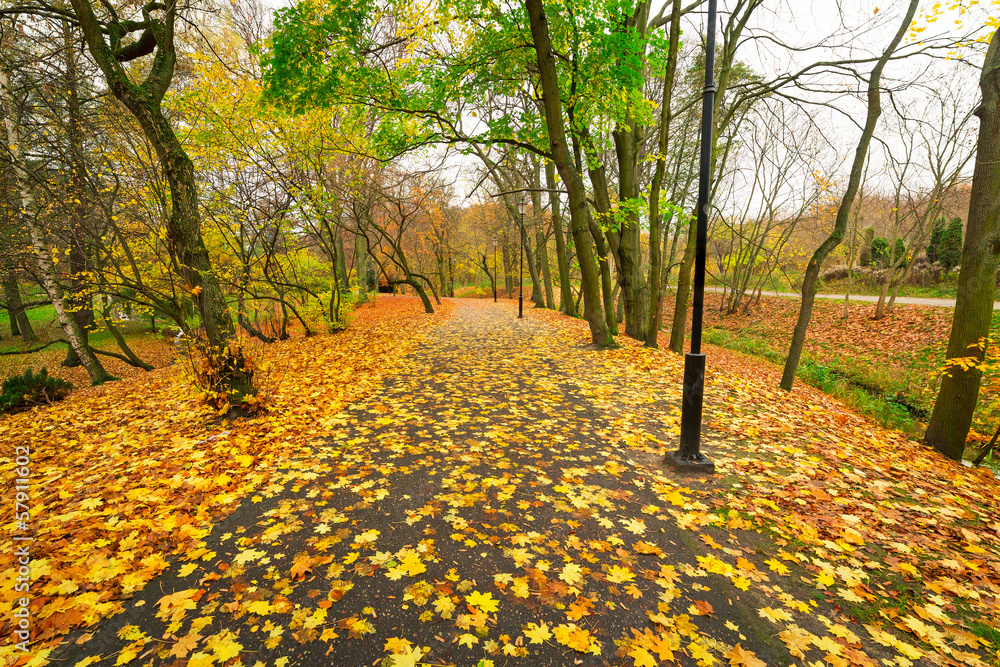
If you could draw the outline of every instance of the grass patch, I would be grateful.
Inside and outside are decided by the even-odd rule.
[[[892,381],[884,370],[873,369],[870,363],[839,355],[833,363],[822,363],[805,353],[799,365],[797,375],[800,380],[843,401],[855,411],[871,418],[886,427],[896,429],[911,435],[917,435],[921,428],[913,407],[904,399],[899,398],[904,385]],[[772,348],[768,340],[746,332],[739,332],[718,328],[705,329],[704,339],[707,343],[765,359],[779,365],[784,364],[785,354]],[[872,377],[870,373],[859,372],[863,369],[874,370],[878,377]]]
[[[1000,629],[977,620],[972,620],[969,625],[970,631],[977,636],[988,641],[994,646],[1000,645]]]

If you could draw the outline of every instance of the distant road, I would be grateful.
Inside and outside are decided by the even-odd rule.
[[[937,298],[897,297],[895,303],[899,304],[954,308],[956,303],[955,299]],[[792,298],[801,298],[801,293],[762,291],[762,295]],[[878,296],[862,295],[852,295],[849,300],[853,301],[874,303],[878,301]],[[837,300],[843,300],[846,296],[842,294],[816,294],[817,298]],[[719,293],[723,291],[721,287],[705,287],[706,291]],[[994,310],[1000,310],[1000,301],[994,301]]]

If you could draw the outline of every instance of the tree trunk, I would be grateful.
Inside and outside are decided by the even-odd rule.
[[[649,301],[647,308],[649,320],[646,326],[645,346],[657,349],[662,298],[661,289],[662,254],[661,249],[661,225],[662,217],[659,200],[665,172],[668,143],[668,130],[672,117],[670,109],[674,76],[676,68],[679,47],[681,0],[672,0],[668,55],[664,83],[664,91],[661,106],[660,125],[658,137],[658,157],[649,196],[650,244]]]
[[[521,220],[519,224],[525,255],[524,260],[529,272],[529,276],[532,284],[532,289],[531,300],[535,305],[536,308],[544,308],[544,297],[534,251],[533,252],[531,239],[528,233],[526,225]]]
[[[644,341],[648,322],[648,295],[642,269],[641,236],[637,210],[629,206],[628,211],[622,211],[621,232],[618,252],[616,256],[621,283],[621,297],[624,313],[625,333],[633,339]],[[641,141],[639,127],[633,118],[627,127],[620,127],[613,133],[619,167],[619,202],[639,202],[638,166],[637,161]]]
[[[505,286],[506,294],[506,298],[511,298],[513,294],[513,272],[511,266],[511,256],[508,245],[505,241],[502,246],[502,258],[504,269]]]
[[[601,285],[601,294],[603,301],[606,325],[610,334],[615,336],[619,333],[616,316],[614,291],[615,283],[612,278],[608,245],[605,241],[600,229],[595,223],[589,209],[587,210],[587,218],[591,236],[597,249],[597,258],[599,266]]]
[[[87,267],[86,241],[88,234],[86,225],[89,212],[87,186],[87,167],[84,154],[80,101],[78,91],[77,64],[68,22],[62,21],[63,49],[66,70],[64,83],[66,88],[67,136],[69,150],[70,186],[69,262],[70,288],[65,297],[65,305],[79,326],[85,345],[89,345],[89,329],[94,323],[94,314],[86,291],[85,278]],[[61,364],[65,367],[76,367],[81,364],[76,350],[71,346],[67,349],[67,356]]]
[[[111,379],[84,339],[83,333],[76,321],[64,306],[62,288],[58,281],[52,261],[52,252],[45,242],[43,229],[38,226],[31,213],[35,206],[29,184],[29,177],[24,163],[23,148],[19,134],[15,102],[9,83],[7,71],[0,66],[0,100],[5,108],[3,113],[8,145],[11,151],[14,170],[18,186],[20,198],[21,217],[27,230],[45,290],[56,312],[59,323],[70,345],[75,349],[93,384],[98,385]]]
[[[358,303],[363,303],[367,301],[368,280],[367,245],[367,238],[362,232],[355,235],[355,265],[358,278]]]
[[[35,334],[25,311],[17,282],[11,271],[4,280],[3,286],[10,319],[12,335],[20,335],[25,342],[35,341]]]
[[[349,290],[350,283],[347,269],[345,248],[344,250],[343,234],[338,231],[336,235],[337,257],[337,264],[336,268],[340,281],[341,288],[344,290]]]
[[[546,176],[546,186],[549,190],[548,194],[556,244],[557,264],[560,288],[560,310],[570,316],[576,316],[577,314],[570,284],[570,276],[565,239],[563,233],[560,206],[560,195],[556,190],[557,184],[555,178],[555,168],[553,162],[546,162],[545,168]]]
[[[688,302],[691,287],[692,271],[694,265],[696,246],[696,229],[697,221],[696,216],[692,215],[690,222],[684,257],[679,268],[678,287],[675,299],[675,305],[669,345],[670,350],[678,354],[683,354],[687,318]]]
[[[890,285],[889,275],[886,275],[883,280],[882,283],[874,317],[875,320],[883,319],[885,316],[885,307],[886,299]],[[892,267],[887,270],[892,273]]]
[[[980,126],[965,240],[962,255],[956,304],[946,357],[952,359],[973,354],[982,358],[982,351],[971,347],[989,335],[993,308],[993,299],[1000,245],[1000,143],[996,140],[1000,134],[1000,29],[991,38],[980,81],[982,101],[974,113],[980,120]],[[944,375],[924,440],[945,456],[959,462],[962,458],[980,389],[981,372],[975,367],[965,371],[952,366]]]
[[[797,367],[804,345],[807,331],[815,301],[816,285],[822,263],[827,256],[842,240],[847,226],[853,202],[858,190],[868,150],[881,110],[880,82],[883,69],[902,39],[914,15],[919,0],[910,0],[905,17],[894,37],[877,62],[870,75],[867,92],[868,107],[865,125],[855,153],[847,188],[838,210],[834,229],[830,235],[816,250],[808,263],[803,280],[800,310],[783,373],[780,386],[787,391],[792,391]]]
[[[211,349],[220,354],[235,336],[235,327],[220,284],[212,269],[210,258],[202,237],[194,166],[163,113],[161,103],[173,77],[176,54],[174,48],[174,25],[178,5],[167,5],[163,18],[151,22],[151,35],[155,41],[155,53],[145,80],[140,85],[133,82],[111,48],[88,0],[70,0],[91,54],[101,70],[113,95],[130,111],[154,149],[168,184],[170,196],[170,211],[166,223],[166,240],[178,272],[199,310],[201,324]],[[252,371],[246,369],[240,353],[224,370],[224,381],[235,399],[240,402],[251,385]]]
[[[588,229],[589,206],[583,180],[571,161],[562,114],[562,97],[559,90],[559,77],[549,35],[549,28],[541,0],[525,0],[540,80],[542,85],[542,102],[545,109],[545,118],[553,160],[569,192],[570,223],[577,256],[580,261],[581,289],[583,293],[583,311],[589,325],[591,338],[597,347],[606,347],[614,344],[602,311],[593,244],[589,238]]]
[[[536,256],[541,273],[541,278],[544,288],[544,308],[554,309],[554,299],[551,275],[551,268],[549,263],[547,247],[547,235],[543,229],[543,211],[541,201],[540,165],[536,159],[532,159],[532,178],[533,192],[531,193],[533,217],[535,228],[535,246]]]

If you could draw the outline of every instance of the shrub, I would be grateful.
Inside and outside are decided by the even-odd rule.
[[[212,348],[203,336],[182,339],[182,351],[179,359],[185,378],[199,391],[202,402],[214,408],[221,414],[249,416],[267,410],[284,376],[284,367],[266,358],[269,346],[256,339],[250,340],[243,337],[234,338],[222,349]]]
[[[961,218],[956,217],[952,219],[942,236],[938,248],[938,260],[944,266],[945,271],[949,271],[961,263],[961,258],[963,242],[963,231]]]
[[[901,268],[906,268],[908,264],[907,250],[906,245],[902,238],[896,238],[894,245],[893,255],[892,260]]]
[[[875,232],[874,228],[870,227],[865,229],[863,236],[864,238],[859,259],[859,264],[863,267],[868,267],[874,262],[872,246],[875,236]]]
[[[887,239],[883,237],[877,237],[872,240],[870,247],[870,265],[879,268],[884,268],[888,265],[889,255],[888,251],[889,247]]]
[[[933,264],[941,258],[938,255],[941,249],[941,238],[944,234],[945,226],[945,222],[944,218],[939,218],[934,221],[934,226],[931,230],[931,241],[927,245],[927,261]]]
[[[49,377],[47,370],[44,366],[36,375],[30,368],[26,369],[22,375],[14,375],[7,378],[0,389],[0,412],[8,413],[24,410],[36,405],[46,405],[63,398],[74,388],[70,382],[61,379]]]

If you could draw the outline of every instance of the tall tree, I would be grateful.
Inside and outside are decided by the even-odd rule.
[[[583,181],[573,162],[567,141],[563,117],[558,73],[553,52],[546,15],[541,0],[525,0],[540,79],[545,117],[552,158],[562,180],[568,190],[570,222],[581,270],[585,317],[590,327],[593,342],[600,347],[614,345],[601,306],[599,281],[594,254],[594,245],[591,239],[588,222],[590,215]]]
[[[19,118],[8,72],[0,66],[0,103],[3,107],[3,121],[5,126],[7,145],[10,151],[20,197],[20,216],[27,230],[44,288],[56,312],[58,321],[70,345],[75,351],[95,386],[111,379],[87,343],[79,324],[65,306],[63,290],[58,280],[52,260],[53,252],[47,241],[45,231],[34,219],[34,203],[29,182],[30,178],[26,164],[18,124]]]
[[[787,391],[792,391],[797,367],[803,348],[814,305],[818,279],[822,263],[830,252],[840,244],[846,231],[854,199],[858,191],[871,140],[881,111],[881,84],[882,72],[906,33],[914,16],[920,0],[910,0],[903,20],[894,36],[875,64],[869,76],[867,91],[867,113],[862,133],[857,145],[846,190],[839,206],[833,230],[812,255],[807,265],[803,279],[801,305],[789,351],[784,368],[780,386]]]
[[[981,102],[974,113],[980,119],[980,124],[965,240],[962,252],[957,296],[947,353],[949,359],[972,356],[983,358],[978,343],[989,335],[993,306],[994,290],[1000,250],[1000,144],[997,140],[1000,135],[1000,29],[991,38],[980,78]],[[965,369],[953,365],[945,372],[924,440],[947,457],[957,461],[961,461],[979,393],[981,373],[976,367]]]
[[[194,164],[184,149],[162,107],[163,99],[173,80],[176,62],[175,31],[180,5],[151,2],[141,7],[141,21],[122,18],[112,4],[100,3],[100,14],[91,0],[71,0],[71,6],[38,0],[0,10],[0,15],[30,15],[63,20],[79,31],[113,95],[128,109],[155,150],[169,187],[170,209],[166,224],[168,241],[176,267],[199,311],[201,327],[212,350],[227,359],[220,371],[227,390],[236,401],[253,392],[252,373],[244,364],[241,352],[231,356],[222,355],[235,335],[234,324],[218,279],[214,273],[202,235]],[[147,72],[140,82],[133,81],[127,64],[150,56]]]

